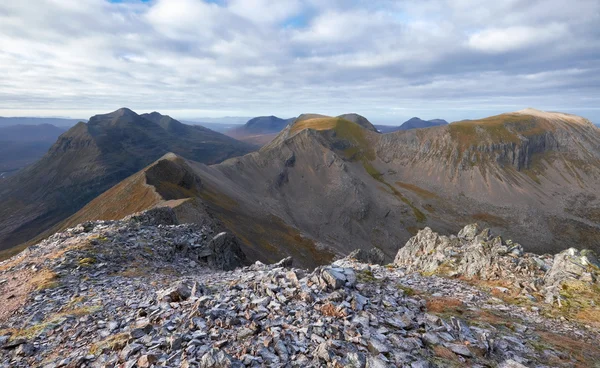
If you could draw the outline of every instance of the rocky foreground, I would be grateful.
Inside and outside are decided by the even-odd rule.
[[[377,253],[362,252],[311,271],[292,268],[290,258],[273,265],[247,264],[234,237],[194,225],[177,225],[168,209],[160,209],[119,221],[87,223],[53,236],[0,265],[0,302],[4,307],[0,315],[0,367],[295,367],[595,367],[600,360],[599,339],[599,315],[595,304],[598,297],[598,264],[592,253],[569,250],[555,256],[536,256],[523,252],[521,247],[470,225],[456,237],[443,237],[425,228],[400,251],[393,265],[361,263],[365,253],[372,259]]]

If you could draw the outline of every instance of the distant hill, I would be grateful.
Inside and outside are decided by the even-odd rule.
[[[242,126],[233,128],[225,131],[225,134],[236,139],[261,146],[269,142],[283,129],[290,123],[296,119],[294,118],[284,119],[274,116],[261,116],[250,119]]]
[[[424,120],[417,117],[413,117],[405,122],[400,126],[378,125],[375,126],[379,132],[384,133],[388,133],[403,130],[426,128],[443,125],[447,125],[448,123],[446,120],[440,119]]]
[[[47,124],[52,125],[58,127],[64,127],[68,128],[73,126],[81,121],[86,121],[86,119],[76,119],[54,118],[23,117],[0,117],[0,127],[4,127],[18,125],[42,125]]]
[[[224,133],[229,130],[232,129],[237,128],[242,126],[244,124],[230,123],[214,123],[198,121],[199,122],[193,121],[182,121],[182,123],[190,125],[199,125],[212,130],[220,133]]]
[[[65,132],[66,128],[61,128],[48,124],[40,125],[17,125],[4,127],[0,126],[0,179],[5,178],[14,173],[18,170],[40,159],[47,151],[61,134]]]
[[[26,142],[49,141],[53,142],[63,133],[68,129],[63,127],[59,127],[49,124],[42,124],[40,125],[22,125],[0,126],[0,141]]]
[[[190,126],[158,113],[139,115],[125,107],[112,113],[93,116],[88,123],[80,122],[59,137],[42,159],[11,177],[0,182],[0,250],[25,242],[74,213],[102,192],[169,152],[173,152],[190,160],[211,164],[251,152],[255,147],[200,126]]]

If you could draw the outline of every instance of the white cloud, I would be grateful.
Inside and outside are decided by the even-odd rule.
[[[496,28],[486,29],[471,35],[468,41],[469,46],[477,50],[490,53],[501,53],[524,49],[526,48],[544,46],[548,43],[559,42],[567,35],[567,27],[562,24],[549,24],[551,25],[541,27],[521,26],[517,26],[505,28]]]
[[[249,19],[251,22],[271,24],[276,24],[282,22],[298,13],[302,8],[302,4],[297,0],[288,0],[284,1],[278,0],[231,0],[228,5],[228,9],[233,13],[241,17]]]
[[[561,0],[514,0],[491,3],[486,0],[408,0],[403,2],[346,0],[234,0],[211,3],[200,0],[155,0],[147,3],[134,0],[118,3],[99,0],[0,1],[0,113],[11,116],[33,111],[56,111],[52,115],[70,115],[78,111],[100,113],[126,105],[134,109],[178,112],[208,111],[212,114],[237,112],[245,116],[274,113],[289,116],[305,111],[332,113],[354,110],[376,119],[390,114],[399,119],[397,108],[409,108],[407,114],[418,115],[412,108],[438,106],[454,111],[480,110],[487,104],[505,108],[516,103],[556,109],[542,104],[564,104],[582,109],[600,103],[600,3],[596,0],[574,0],[567,5]]]

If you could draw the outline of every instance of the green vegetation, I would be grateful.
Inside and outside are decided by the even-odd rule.
[[[482,142],[482,138],[495,143],[520,143],[519,135],[527,137],[542,134],[549,129],[552,129],[551,124],[531,116],[518,114],[504,114],[477,120],[470,120],[457,122],[453,123],[448,126],[450,134],[454,141],[458,142],[461,152],[472,146]]]
[[[362,283],[372,283],[377,281],[377,280],[371,270],[367,269],[365,269],[357,272],[356,277],[357,275],[357,280]]]
[[[107,350],[115,351],[121,349],[126,346],[129,339],[129,333],[124,332],[119,334],[110,336],[103,340],[95,343],[91,346],[90,350],[90,354],[99,355],[103,352]]]
[[[87,258],[80,259],[78,263],[81,266],[89,266],[93,265],[96,261],[96,259],[92,257],[85,257]]]
[[[406,296],[413,296],[417,294],[415,290],[409,287],[404,286],[400,284],[398,284],[397,287],[398,289],[403,291]]]
[[[395,183],[402,188],[409,190],[417,194],[423,198],[426,199],[433,199],[438,198],[438,195],[432,192],[426,190],[418,186],[411,184],[405,183],[398,181]]]
[[[53,288],[59,286],[59,280],[58,282],[59,277],[57,274],[49,270],[45,269],[38,272],[31,280],[32,285],[38,290],[43,290]]]
[[[29,340],[33,339],[43,333],[56,327],[63,320],[69,317],[80,317],[98,312],[103,308],[97,304],[92,306],[87,306],[74,309],[67,309],[61,312],[52,315],[41,322],[19,329],[10,329],[0,330],[0,334],[7,334],[11,336],[10,341],[23,338]]]

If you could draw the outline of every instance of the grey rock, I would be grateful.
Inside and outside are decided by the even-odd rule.
[[[446,347],[456,354],[467,357],[472,357],[472,354],[470,350],[465,345],[459,344],[446,344]]]
[[[339,272],[330,268],[322,270],[322,276],[328,285],[335,290],[340,288],[345,285],[346,281],[346,277],[343,272]]]
[[[206,257],[206,260],[209,266],[216,269],[225,270],[231,270],[244,265],[246,261],[246,256],[242,251],[238,239],[231,234],[223,232],[215,236],[210,242],[208,246],[212,253],[212,254]]]
[[[391,350],[389,345],[385,342],[378,340],[380,339],[374,338],[372,338],[368,340],[368,344],[367,346],[370,352],[375,355],[387,353]]]
[[[15,352],[18,356],[28,357],[33,355],[35,351],[35,346],[34,348],[33,344],[27,343],[25,343],[18,346]]]
[[[366,365],[366,356],[364,353],[358,352],[351,352],[347,354],[346,355],[346,366],[350,368],[364,368]]]
[[[192,288],[193,287],[189,282],[185,281],[180,281],[174,286],[165,290],[162,290],[157,293],[159,300],[163,301],[172,302],[179,302],[187,300],[191,296]]]
[[[479,232],[479,228],[478,224],[469,224],[464,227],[458,234],[458,238],[463,239],[469,241],[474,240],[477,235]]]
[[[368,250],[358,249],[353,251],[346,257],[351,258],[363,263],[376,264],[384,265],[386,259],[385,255],[380,249],[376,248],[372,248]]]

